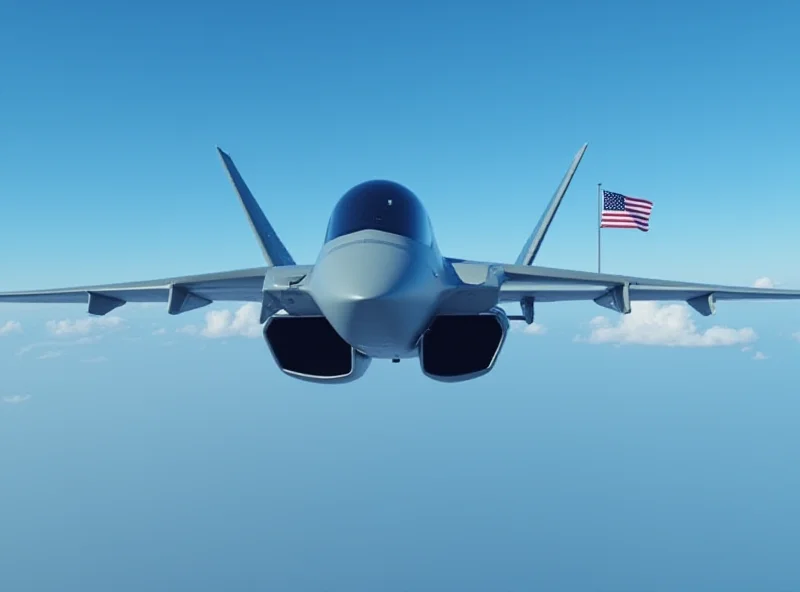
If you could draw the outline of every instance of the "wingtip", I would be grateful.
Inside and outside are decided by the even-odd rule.
[[[576,154],[574,158],[574,160],[578,162],[581,161],[588,147],[588,142],[585,142],[581,147]]]
[[[217,145],[216,148],[217,151],[220,156],[224,158],[225,157],[229,156],[221,147]]]

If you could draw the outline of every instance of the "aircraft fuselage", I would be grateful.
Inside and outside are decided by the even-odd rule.
[[[476,284],[466,285],[438,248],[430,221],[420,201],[406,188],[390,181],[370,181],[354,187],[339,200],[331,215],[326,238],[315,264],[299,279],[293,296],[286,296],[277,267],[269,269],[264,293],[274,293],[273,311],[280,309],[279,297],[291,298],[289,316],[273,316],[265,323],[264,336],[278,365],[287,375],[318,382],[349,382],[362,376],[373,358],[394,359],[418,357],[422,371],[431,378],[444,381],[468,380],[490,371],[505,340],[509,322],[504,312],[496,307],[498,288],[481,277]]]
[[[357,186],[342,197],[332,214],[326,239],[309,278],[308,291],[336,332],[353,347],[373,358],[400,358],[416,356],[418,340],[427,327],[447,286],[446,263],[437,247],[431,224],[422,204],[410,191],[398,184],[386,181],[370,181]]]

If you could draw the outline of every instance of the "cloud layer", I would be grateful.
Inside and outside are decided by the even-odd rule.
[[[103,363],[108,361],[108,358],[105,356],[95,356],[97,357],[87,358],[82,360],[82,362],[87,363],[94,364],[99,363]]]
[[[528,325],[521,321],[513,321],[511,324],[511,330],[521,332],[526,334],[535,335],[542,335],[546,333],[547,329],[544,325],[535,322],[529,325]]]
[[[93,344],[97,343],[102,339],[103,335],[90,335],[71,340],[51,340],[32,343],[21,347],[16,355],[24,355],[36,349],[49,348],[59,348]],[[54,356],[43,356],[42,359],[54,357]]]
[[[22,326],[20,322],[14,321],[8,321],[1,325],[0,326],[0,336],[9,335],[13,333],[22,333]]]
[[[761,277],[756,279],[753,286],[757,288],[774,288],[776,284],[771,278],[767,277]]]
[[[46,326],[52,335],[85,335],[90,333],[97,329],[109,329],[122,328],[125,324],[124,320],[120,317],[116,316],[104,317],[90,317],[73,320],[67,319],[58,321],[52,320],[47,322]]]
[[[179,333],[198,334],[210,338],[220,338],[238,336],[254,338],[261,336],[261,323],[259,322],[260,308],[257,303],[247,303],[233,312],[227,309],[210,311],[205,314],[205,326],[201,328],[191,325],[178,329]]]
[[[19,404],[23,403],[27,401],[31,398],[30,395],[22,395],[4,396],[2,399],[4,403],[11,404]]]
[[[587,337],[579,337],[575,340],[593,343],[610,343],[652,345],[675,347],[707,347],[739,345],[754,342],[758,337],[752,328],[737,329],[721,326],[715,326],[701,332],[697,328],[691,317],[690,307],[683,304],[660,305],[654,302],[633,302],[631,314],[622,316],[618,323],[614,324],[606,317],[602,316],[595,317],[590,323],[591,331]]]

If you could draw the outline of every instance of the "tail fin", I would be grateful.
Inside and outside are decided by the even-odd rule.
[[[250,225],[260,245],[265,260],[268,266],[280,266],[295,265],[295,262],[273,228],[239,173],[230,156],[217,146],[217,150],[228,173],[247,216]]]
[[[543,213],[537,225],[522,250],[516,261],[516,265],[531,265],[536,257],[548,230],[581,160],[589,143],[585,143],[575,156],[571,165],[564,177],[546,209]]]

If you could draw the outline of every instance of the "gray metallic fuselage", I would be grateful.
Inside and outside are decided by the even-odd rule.
[[[340,336],[354,348],[373,358],[404,358],[416,356],[418,341],[436,312],[439,302],[448,289],[450,274],[434,240],[430,246],[399,235],[376,230],[362,230],[329,241],[323,247],[308,279],[307,290],[319,308]]]

